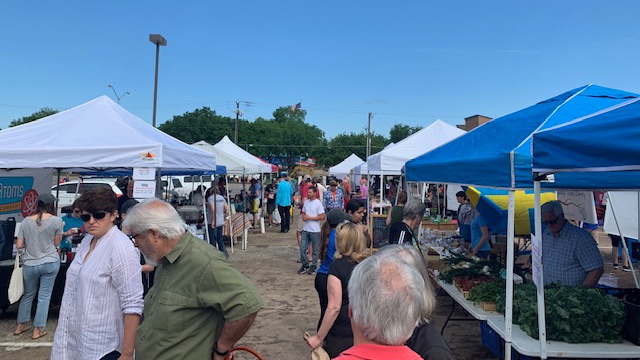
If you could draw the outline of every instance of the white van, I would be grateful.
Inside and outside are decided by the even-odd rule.
[[[80,181],[76,180],[69,181],[56,185],[51,188],[51,192],[53,196],[58,196],[58,214],[60,214],[63,207],[72,205],[75,200],[84,192],[99,187],[107,187],[112,189],[119,198],[123,193],[116,185],[116,178],[85,178]]]
[[[166,188],[168,185],[170,194],[174,192],[179,196],[179,202],[188,201],[190,193],[194,190],[201,184],[200,175],[188,176],[182,176],[162,176],[162,182],[166,192]],[[202,183],[205,187],[210,188],[213,175],[202,175]],[[169,179],[171,179],[171,185],[169,186]]]

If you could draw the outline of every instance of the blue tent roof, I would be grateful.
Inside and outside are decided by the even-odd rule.
[[[423,181],[445,183],[453,183],[510,189],[527,189],[533,187],[532,173],[531,134],[538,130],[552,127],[618,104],[639,96],[629,92],[592,85],[587,85],[572,90],[524,109],[491,121],[440,147],[406,163],[405,170],[407,181]],[[552,187],[563,187],[557,182]],[[580,179],[569,179],[576,182]]]
[[[566,182],[570,178],[584,179],[583,186],[573,186],[578,187],[609,189],[637,189],[640,182],[640,117],[640,97],[561,125],[536,132],[533,136],[533,171],[544,173],[554,173],[556,181]]]

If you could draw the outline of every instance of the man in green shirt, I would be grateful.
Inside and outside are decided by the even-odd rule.
[[[185,225],[172,205],[156,199],[150,199],[130,208],[123,224],[123,232],[128,233],[149,264],[157,266],[154,285],[146,296],[144,306],[144,319],[136,332],[136,359],[222,359],[251,326],[258,312],[264,305],[257,290],[246,277],[233,268],[223,255],[208,243],[195,237],[185,230]]]

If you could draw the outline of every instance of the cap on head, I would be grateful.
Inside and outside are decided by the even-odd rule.
[[[327,221],[329,224],[334,226],[339,224],[347,220],[349,220],[350,217],[342,210],[337,208],[334,208],[329,211],[327,215]]]
[[[126,214],[130,208],[131,209],[134,206],[139,203],[137,200],[133,199],[128,199],[130,200],[125,201],[122,206],[120,210],[120,214]]]
[[[44,203],[45,205],[54,204],[56,200],[55,196],[54,196],[50,193],[43,193],[38,195],[38,201]]]

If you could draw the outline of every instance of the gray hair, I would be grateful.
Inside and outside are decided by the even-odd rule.
[[[546,203],[541,206],[541,212],[544,213],[551,213],[551,212],[556,216],[564,216],[564,214],[561,202],[557,200],[553,200]]]
[[[428,323],[432,313],[436,306],[436,300],[432,283],[431,282],[426,264],[424,259],[416,248],[408,245],[393,244],[382,247],[374,256],[389,257],[397,256],[402,259],[409,265],[418,271],[422,277],[425,285],[424,298],[424,305],[423,312],[420,319],[422,323]]]
[[[425,298],[424,294],[425,284],[420,273],[399,256],[371,256],[355,267],[348,285],[349,301],[352,312],[352,323],[362,334],[366,339],[378,344],[396,346],[404,344],[411,336],[423,313]]]
[[[403,213],[403,219],[414,219],[419,216],[421,219],[425,213],[426,207],[420,198],[416,197],[413,197],[408,200],[404,206]]]
[[[176,239],[181,237],[185,233],[187,226],[173,207],[169,203],[156,199],[147,199],[142,202],[130,208],[124,221],[121,227],[127,232],[134,234],[139,234],[147,230],[152,229],[156,229],[161,236],[170,239]]]

